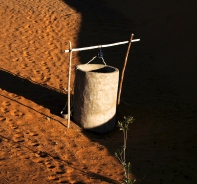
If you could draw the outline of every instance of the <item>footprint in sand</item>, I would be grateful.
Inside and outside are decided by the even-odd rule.
[[[43,83],[50,81],[51,78],[49,77],[45,77],[43,74],[40,79]]]
[[[20,100],[21,98],[21,97],[15,94],[9,94],[10,97],[16,100]]]
[[[16,132],[13,137],[13,141],[18,142],[24,142],[24,137],[23,133],[19,132]]]
[[[31,158],[33,162],[40,163],[45,163],[45,161],[47,158],[48,154],[45,152],[39,151],[39,152],[34,154]]]
[[[44,159],[40,157],[34,156],[30,159],[34,162],[37,163],[43,163],[44,161]]]
[[[54,163],[54,160],[50,158],[46,160],[45,163],[44,163],[48,170],[52,171],[52,169],[54,169],[56,167]]]
[[[38,133],[37,133],[33,131],[29,131],[25,133],[31,136],[38,136]]]
[[[17,156],[21,157],[23,159],[30,159],[30,153],[20,150],[17,151]]]
[[[43,71],[45,71],[45,72],[41,74],[40,80],[42,80],[42,82],[46,82],[50,81],[51,77],[50,78],[51,73],[50,72],[50,68],[47,63],[48,62],[42,61],[41,63]],[[45,76],[46,75],[48,76]]]
[[[13,110],[15,111],[11,111],[11,114],[14,116],[20,117],[24,115],[24,113],[22,113],[22,112],[18,110]]]
[[[47,62],[46,61],[42,61],[41,63],[42,67],[42,69],[47,70],[45,71],[50,72],[50,69]]]
[[[18,129],[18,127],[15,123],[11,123],[10,125],[11,129]]]
[[[66,178],[61,175],[63,174],[59,174],[53,173],[55,174],[50,174],[48,177],[48,181],[55,181],[61,183],[65,183],[66,179]]]
[[[48,171],[52,173],[52,175],[51,173],[48,177],[48,180],[52,181],[53,180],[60,180],[62,176],[62,174],[66,173],[64,167],[64,165],[55,160],[51,158],[48,158],[44,163],[47,168]],[[61,181],[63,181],[62,179]]]
[[[66,173],[65,168],[64,170],[64,165],[58,165],[54,171],[58,174],[62,174]]]
[[[49,175],[48,178],[49,181],[55,180],[59,180],[59,177],[55,174],[51,174],[53,175]]]
[[[3,112],[5,114],[9,112],[9,109],[7,108],[2,107],[0,108],[1,112]]]
[[[41,74],[41,71],[39,70],[34,70],[33,68],[33,72],[36,74]]]
[[[28,145],[32,146],[36,146],[36,147],[40,145],[38,141],[34,139],[29,139],[28,141]]]
[[[25,69],[29,66],[26,64],[22,64],[21,67],[21,69]]]
[[[50,70],[51,72],[49,65],[48,67],[48,63],[44,61],[41,62],[42,68],[44,70],[45,70],[47,74],[50,74]]]
[[[8,124],[11,128],[12,129],[17,129],[18,127],[18,125],[12,120],[14,119],[8,119],[6,120]]]
[[[3,101],[2,104],[2,106],[10,106],[11,105],[9,101]]]
[[[70,182],[68,179],[68,177],[60,177],[58,181],[57,182],[65,184],[69,184]]]
[[[2,122],[6,121],[6,117],[2,116],[0,116],[0,122]]]
[[[26,135],[29,135],[30,136],[27,141],[28,145],[37,147],[37,146],[41,145],[40,144],[36,138],[35,140],[36,135],[37,137],[38,135],[39,134],[34,131],[28,131],[27,130]]]

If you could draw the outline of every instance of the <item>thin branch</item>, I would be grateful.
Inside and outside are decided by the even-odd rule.
[[[126,66],[129,53],[131,44],[133,40],[134,34],[131,34],[131,36],[128,47],[125,59],[124,65],[122,71],[121,79],[119,89],[118,95],[118,99],[117,103],[119,106],[120,102],[120,98],[122,87],[124,75],[125,70]]]

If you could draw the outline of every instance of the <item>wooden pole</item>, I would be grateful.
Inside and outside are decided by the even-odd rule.
[[[118,95],[118,98],[117,105],[121,104],[120,103],[120,99],[122,88],[123,81],[124,77],[124,74],[127,62],[130,49],[133,37],[134,37],[134,34],[131,34],[131,35],[128,47],[125,58],[124,65],[122,71],[120,83]]]
[[[70,41],[69,40],[70,45],[69,43],[70,47],[69,45],[70,49],[69,48],[70,52],[68,53],[70,53],[69,58],[69,69],[68,84],[68,123],[67,128],[71,127],[70,126],[70,87],[71,73],[72,59],[72,51],[73,53],[72,49],[72,45]]]
[[[79,51],[88,50],[100,48],[102,47],[102,48],[106,47],[110,47],[120,45],[129,43],[131,41],[122,41],[124,42],[119,42],[110,44],[100,45],[87,47],[79,48],[73,48],[72,51],[74,52],[75,51]],[[137,42],[141,40],[139,39],[134,39],[136,40],[132,40],[132,42]],[[69,50],[65,50],[65,54],[66,53],[70,52],[70,48]]]

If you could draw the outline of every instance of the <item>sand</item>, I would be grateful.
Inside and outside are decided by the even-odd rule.
[[[67,120],[62,118],[60,113],[67,100],[68,71],[69,55],[64,52],[69,46],[70,40],[74,48],[129,40],[131,32],[135,34],[134,38],[141,38],[140,42],[132,44],[124,79],[121,102],[117,109],[117,116],[120,120],[123,116],[130,115],[136,119],[130,128],[128,137],[126,159],[132,163],[133,178],[137,178],[139,183],[158,184],[183,184],[197,183],[196,166],[196,114],[197,110],[196,97],[197,89],[196,84],[196,37],[195,33],[196,23],[196,1],[167,1],[159,3],[152,0],[148,2],[117,1],[105,0],[107,1],[45,0],[2,0],[0,8],[0,143],[0,184],[47,183],[120,183],[124,176],[123,168],[119,162],[114,156],[114,152],[123,144],[122,134],[117,127],[105,135],[100,135],[83,130],[77,123],[72,120],[70,129],[67,128]],[[121,71],[127,47],[125,45],[103,49],[105,62],[117,68]],[[73,59],[71,87],[73,90],[74,74],[75,66],[80,63],[86,63],[97,54],[96,50],[73,53]]]

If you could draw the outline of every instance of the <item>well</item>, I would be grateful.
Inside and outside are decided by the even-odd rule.
[[[119,74],[119,70],[111,66],[100,64],[82,64],[76,66],[76,72],[74,94],[74,120],[79,123],[80,123],[83,128],[96,132],[101,133],[105,133],[113,129],[116,123],[116,117],[115,119],[116,111],[117,96],[118,88]]]

